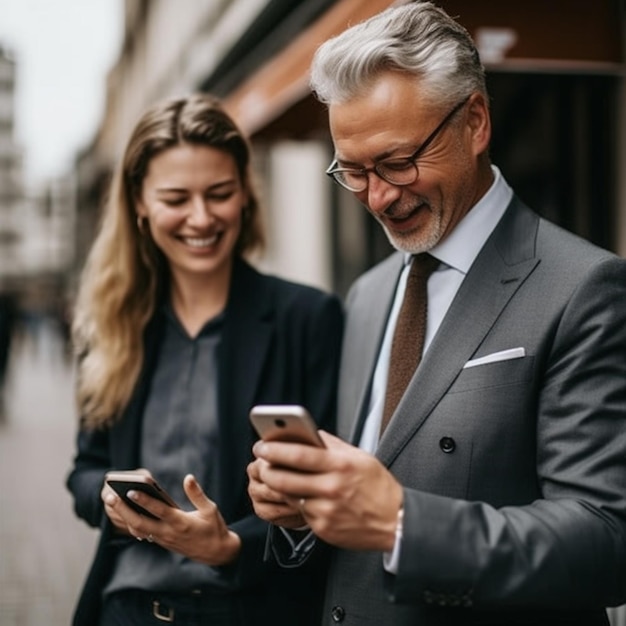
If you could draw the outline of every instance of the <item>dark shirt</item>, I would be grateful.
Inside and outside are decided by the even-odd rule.
[[[184,510],[194,510],[183,491],[182,482],[187,473],[193,473],[209,497],[216,487],[216,453],[218,448],[217,393],[217,348],[220,341],[223,323],[223,314],[207,322],[195,338],[190,338],[168,305],[165,309],[166,320],[164,336],[143,416],[139,466],[149,469],[154,476]],[[199,588],[229,588],[229,583],[218,569],[196,562],[147,542],[132,542],[119,556],[113,576],[105,590],[105,594],[129,588],[151,590],[188,591]]]

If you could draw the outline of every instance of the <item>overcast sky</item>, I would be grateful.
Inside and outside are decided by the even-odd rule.
[[[123,12],[123,0],[0,0],[0,44],[12,52],[17,62],[16,139],[24,151],[26,181],[34,184],[68,171],[75,153],[92,139],[103,111],[105,78],[108,70],[117,58],[121,44]]]

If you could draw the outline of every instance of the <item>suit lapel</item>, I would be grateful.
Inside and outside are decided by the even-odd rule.
[[[535,239],[539,218],[515,198],[500,222],[479,254],[462,284],[431,344],[387,428],[378,448],[377,455],[384,464],[390,464],[408,439],[412,437],[442,398],[495,323],[510,300],[539,262],[535,255]]]
[[[350,307],[351,294],[347,303],[349,314],[344,333],[342,361],[339,384],[338,433],[340,437],[353,442],[358,438],[366,415],[373,372],[384,335],[388,316],[392,305],[398,280],[403,266],[403,255],[397,252],[377,268],[379,274],[374,281],[368,281],[363,296],[363,302],[356,307]],[[359,284],[354,295],[359,296]],[[353,418],[358,411],[357,419]]]

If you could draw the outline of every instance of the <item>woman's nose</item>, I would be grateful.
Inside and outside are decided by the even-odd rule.
[[[187,220],[191,222],[195,225],[204,225],[212,222],[213,218],[209,204],[203,197],[193,197],[191,204],[191,210]]]

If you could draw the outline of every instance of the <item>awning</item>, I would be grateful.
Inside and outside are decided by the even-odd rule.
[[[505,2],[498,0],[441,0],[440,5],[466,27],[476,42],[487,70],[538,73],[593,73],[626,76],[624,34],[624,14],[619,0],[595,0],[592,4],[587,0],[530,0]],[[339,0],[307,28],[298,33],[290,43],[224,98],[226,106],[247,134],[252,135],[265,127],[309,94],[308,79],[310,62],[317,47],[327,39],[340,33],[347,27],[369,17],[394,4],[402,4],[406,0]]]

